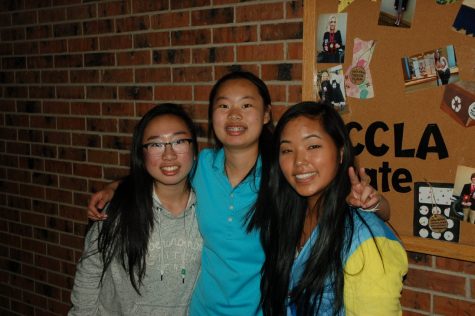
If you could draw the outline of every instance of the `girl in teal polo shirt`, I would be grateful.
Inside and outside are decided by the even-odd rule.
[[[265,259],[259,236],[259,225],[268,214],[254,214],[254,207],[261,183],[267,179],[270,159],[270,147],[273,128],[271,113],[271,98],[267,87],[261,79],[249,72],[238,71],[230,73],[219,79],[213,87],[209,99],[209,110],[210,136],[214,139],[215,149],[205,149],[200,153],[196,172],[192,183],[197,195],[197,213],[199,228],[203,238],[202,269],[194,291],[190,308],[190,315],[260,315],[260,272]],[[380,201],[382,218],[389,215],[389,208],[384,198],[376,195],[371,187],[361,181],[352,186],[351,203],[359,207],[371,207]],[[89,202],[89,215],[91,219],[101,219],[96,207],[102,207],[113,194],[113,186],[107,190],[96,193]]]

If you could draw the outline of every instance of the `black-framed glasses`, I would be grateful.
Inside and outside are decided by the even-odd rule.
[[[154,155],[162,155],[164,152],[167,145],[170,145],[173,151],[178,154],[183,154],[189,152],[190,145],[194,140],[190,138],[182,138],[184,139],[179,139],[169,142],[154,142],[146,143],[141,146],[146,149],[149,154]]]

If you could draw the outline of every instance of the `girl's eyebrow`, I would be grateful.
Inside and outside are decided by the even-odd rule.
[[[226,96],[219,96],[215,98],[215,102],[221,100],[225,99],[224,100],[230,99]],[[239,99],[239,100],[248,99],[254,99],[252,100],[256,99],[252,96],[244,96],[240,98]]]
[[[303,140],[307,140],[311,138],[315,138],[322,139],[322,137],[316,134],[311,134],[309,135],[308,135],[304,137],[303,136]],[[290,141],[288,140],[282,139],[279,144],[290,143]]]
[[[175,136],[187,134],[187,132],[183,131],[179,131],[172,134],[162,135],[153,135],[149,136],[146,140],[147,141],[154,139],[160,138],[170,135],[169,137],[173,137]]]

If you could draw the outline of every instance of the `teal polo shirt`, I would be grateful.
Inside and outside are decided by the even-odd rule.
[[[199,228],[203,238],[202,265],[200,274],[192,298],[190,309],[190,315],[261,315],[262,311],[258,307],[260,299],[260,272],[264,259],[264,252],[261,245],[258,231],[246,232],[245,216],[256,201],[261,175],[261,160],[258,160],[255,172],[233,189],[225,173],[224,164],[224,150],[203,149],[200,154],[197,167],[193,182],[197,198],[197,213]]]

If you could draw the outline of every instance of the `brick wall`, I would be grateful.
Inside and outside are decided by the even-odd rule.
[[[2,0],[0,4],[0,79],[2,83],[0,91],[0,315],[65,315],[69,306],[69,297],[75,271],[75,264],[80,256],[87,222],[85,207],[90,193],[127,172],[130,134],[137,119],[154,104],[168,101],[185,104],[201,127],[201,141],[205,145],[207,96],[214,81],[229,70],[240,68],[255,72],[268,83],[274,102],[274,114],[277,119],[287,105],[299,101],[301,96],[302,22],[302,1],[175,0],[124,0],[120,1],[64,0]],[[445,314],[450,315],[474,314],[475,282],[475,264],[418,254],[411,254],[411,267],[403,294],[403,304],[407,315]]]

